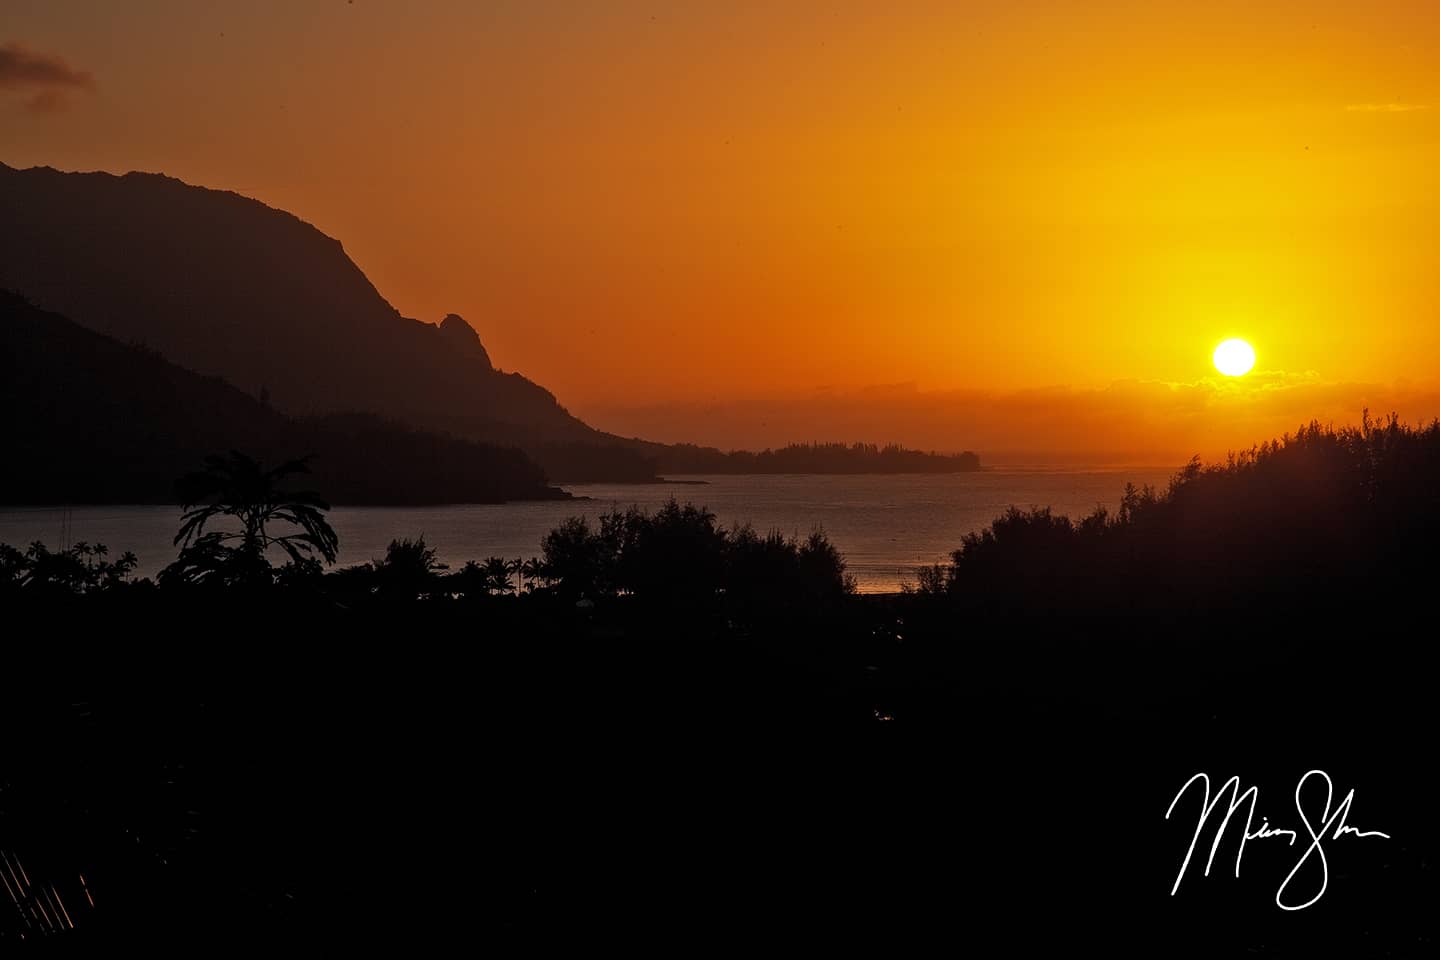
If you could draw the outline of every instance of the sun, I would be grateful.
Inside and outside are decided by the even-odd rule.
[[[1218,345],[1213,354],[1213,363],[1217,370],[1226,376],[1235,377],[1242,376],[1252,369],[1256,360],[1255,350],[1243,339],[1227,339]]]

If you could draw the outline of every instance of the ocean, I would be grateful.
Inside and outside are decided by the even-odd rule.
[[[672,497],[708,507],[726,527],[749,523],[761,533],[774,529],[799,538],[821,528],[843,554],[861,592],[891,592],[915,581],[914,568],[945,560],[967,533],[982,529],[1009,506],[1046,506],[1077,519],[1101,504],[1114,511],[1128,482],[1164,486],[1177,468],[1006,468],[969,473],[885,475],[746,475],[675,477],[684,484],[564,484],[576,500],[420,507],[336,507],[329,515],[340,539],[339,566],[379,559],[392,539],[422,537],[451,568],[489,557],[524,558],[539,555],[542,536],[570,515],[594,519],[611,509],[635,506],[653,509]],[[152,576],[177,555],[172,540],[181,513],[177,506],[113,505],[103,506],[0,508],[0,542],[20,547],[39,539],[53,549],[80,541],[106,544],[114,557],[127,550],[139,557],[138,576]]]

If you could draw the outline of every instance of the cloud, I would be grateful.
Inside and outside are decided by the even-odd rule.
[[[1352,104],[1345,107],[1346,112],[1383,113],[1401,113],[1421,111],[1429,109],[1429,105],[1392,102],[1388,103],[1374,103]]]
[[[12,91],[26,98],[27,107],[36,112],[47,113],[65,109],[70,93],[94,91],[96,84],[90,72],[75,69],[59,56],[34,52],[17,43],[0,43],[0,91]]]

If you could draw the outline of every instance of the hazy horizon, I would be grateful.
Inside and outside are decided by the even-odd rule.
[[[574,413],[605,430],[667,443],[694,443],[728,449],[778,447],[789,444],[832,441],[890,443],[945,453],[974,450],[986,465],[1035,465],[1052,463],[1130,466],[1180,465],[1197,455],[1209,462],[1287,434],[1312,421],[1339,426],[1359,424],[1365,410],[1376,421],[1394,412],[1408,422],[1427,422],[1440,407],[1440,393],[1370,384],[1327,384],[1303,378],[1268,385],[1270,410],[1256,412],[1253,399],[1213,377],[1189,384],[1123,382],[1090,391],[1050,388],[1005,393],[978,391],[926,391],[908,383],[850,390],[825,389],[752,398],[630,405],[600,403],[571,407]]]
[[[929,449],[1170,460],[1246,448],[1312,419],[1355,424],[1364,408],[1424,422],[1440,413],[1440,326],[1432,316],[1440,281],[1427,260],[1440,177],[1440,37],[1425,5],[1392,0],[1350,10],[1283,2],[1261,12],[1238,4],[976,4],[899,3],[878,18],[860,8],[731,6],[723,10],[655,10],[642,5],[259,5],[223,11],[161,1],[114,7],[82,1],[15,6],[0,36],[0,160],[16,167],[159,172],[284,208],[334,237],[400,313],[433,323],[455,311],[475,325],[497,366],[526,374],[595,426],[620,434],[750,449],[812,439],[894,441]],[[1259,362],[1246,378],[1217,376],[1210,350],[1231,335],[1254,343]]]

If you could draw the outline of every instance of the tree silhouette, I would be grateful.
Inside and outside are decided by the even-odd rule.
[[[602,514],[597,531],[584,517],[571,517],[542,539],[543,558],[532,574],[527,563],[526,574],[533,588],[536,578],[549,584],[554,594],[567,600],[633,597],[638,603],[675,610],[686,609],[692,614],[724,602],[733,614],[745,616],[798,603],[810,602],[818,609],[831,609],[855,590],[854,578],[846,575],[844,558],[819,529],[802,542],[774,532],[761,539],[748,525],[725,531],[710,510],[671,499],[653,514],[636,507]]]
[[[335,562],[339,538],[324,516],[330,505],[314,491],[283,490],[282,483],[289,476],[309,472],[305,459],[287,461],[268,470],[258,461],[233,450],[227,457],[207,456],[205,469],[188,475],[176,484],[183,511],[182,524],[173,541],[182,548],[178,560],[162,573],[162,580],[189,582],[257,583],[270,581],[272,571],[265,552],[272,546],[280,547],[297,567],[321,559],[328,564]],[[238,522],[239,530],[206,530],[207,525],[222,517]],[[277,534],[270,528],[277,523],[287,524],[293,529]]]
[[[51,552],[43,543],[36,541],[24,552],[5,544],[0,544],[0,596],[22,589],[51,596],[94,594],[116,589],[125,585],[138,562],[134,554],[127,551],[116,561],[107,560],[108,550],[105,545],[78,542],[63,551]]]
[[[441,589],[441,575],[449,566],[437,561],[437,551],[427,545],[423,535],[413,540],[406,538],[392,540],[383,559],[372,563],[377,592],[384,597],[396,600],[409,600],[436,595]],[[479,565],[479,572],[488,573],[483,565]],[[472,572],[477,568],[468,566]]]
[[[512,568],[510,562],[503,558],[497,557],[490,557],[484,562],[483,567],[486,577],[486,584],[487,592],[494,594],[501,594],[510,592],[512,585],[510,577]]]
[[[546,534],[541,543],[542,555],[541,578],[553,583],[559,597],[570,600],[614,594],[615,545],[604,535],[607,531],[597,534],[584,517],[570,517]]]
[[[543,559],[538,557],[532,557],[523,561],[520,566],[521,570],[522,588],[526,591],[533,591],[549,582],[546,573],[546,569]]]

